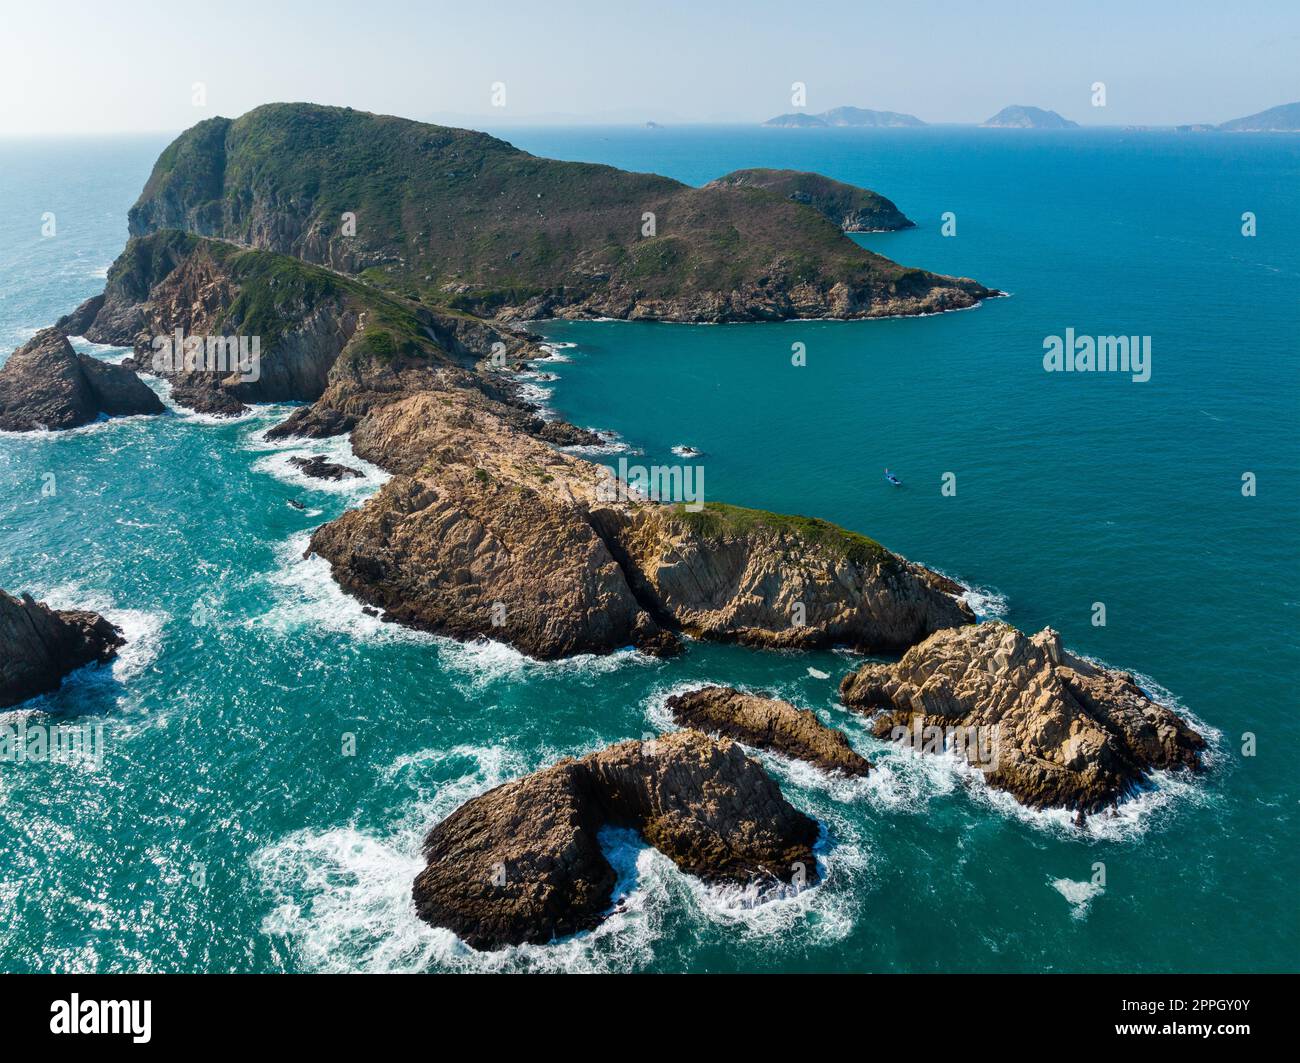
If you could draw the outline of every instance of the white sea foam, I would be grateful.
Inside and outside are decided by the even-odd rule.
[[[591,430],[605,441],[599,444],[583,444],[561,448],[564,452],[582,456],[594,457],[606,455],[625,454],[631,456],[638,456],[644,453],[642,449],[634,447],[625,441],[618,432],[611,429],[592,428]]]
[[[163,632],[171,617],[166,611],[118,608],[110,595],[103,591],[87,589],[77,582],[65,582],[39,592],[33,591],[33,595],[51,608],[58,610],[89,610],[98,613],[121,630],[127,642],[119,650],[107,673],[117,683],[125,683],[139,675],[157,660],[161,647]],[[106,673],[93,667],[74,674],[79,681],[95,681],[97,675],[102,678]]]
[[[306,441],[299,439],[276,441],[274,446],[264,438],[264,430],[253,433],[254,439],[244,441],[244,449],[267,452],[253,462],[252,469],[271,476],[296,488],[339,494],[356,501],[372,496],[391,478],[391,474],[354,454],[348,436]],[[355,469],[363,474],[360,478],[345,478],[337,481],[325,480],[308,476],[290,461],[294,458],[309,458],[321,454],[329,461]]]
[[[1072,908],[1071,916],[1078,921],[1086,918],[1092,901],[1105,892],[1102,887],[1089,881],[1076,881],[1064,878],[1049,880],[1052,887],[1065,898]]]
[[[89,434],[122,429],[124,426],[133,425],[152,419],[155,415],[142,414],[138,415],[122,415],[110,417],[101,413],[93,422],[73,428],[57,430],[42,428],[20,431],[0,430],[0,438],[22,439],[55,443],[65,440],[70,440]]]
[[[971,586],[962,595],[958,596],[958,600],[965,602],[976,615],[977,620],[1002,619],[1007,615],[1009,604],[1005,594],[986,587]]]
[[[311,971],[625,971],[641,969],[653,962],[656,944],[675,923],[713,924],[756,945],[783,948],[792,937],[817,942],[839,940],[849,932],[858,911],[852,881],[867,865],[865,854],[855,843],[831,845],[824,835],[818,847],[819,886],[749,890],[710,887],[684,873],[630,830],[605,828],[598,840],[617,875],[610,912],[595,929],[544,945],[524,945],[488,952],[471,949],[448,930],[430,927],[415,916],[410,885],[424,864],[419,851],[425,833],[467,800],[507,780],[581,750],[535,750],[526,758],[513,748],[459,746],[404,755],[379,772],[383,785],[412,792],[397,822],[382,832],[351,824],[333,829],[299,831],[261,849],[252,862],[271,904],[262,926],[264,933],[289,940],[301,965]],[[462,764],[468,769],[449,781],[431,781]]]
[[[366,612],[361,602],[347,594],[333,579],[328,561],[316,555],[306,559],[303,555],[310,543],[310,533],[303,532],[276,547],[276,567],[265,576],[275,590],[276,604],[266,613],[249,621],[251,625],[265,628],[279,635],[293,635],[305,629],[345,634],[355,638],[373,641],[402,641],[432,643],[435,637],[383,620]]]
[[[486,639],[463,642],[441,637],[437,641],[440,665],[451,673],[453,682],[460,678],[467,680],[469,689],[480,689],[497,681],[524,682],[533,677],[560,674],[580,674],[593,678],[627,667],[651,667],[658,662],[630,646],[605,655],[586,654],[549,661],[535,659],[504,643]]]
[[[110,364],[119,364],[133,353],[132,348],[105,344],[99,344],[81,337],[68,337],[70,343],[77,352],[89,355]]]
[[[704,456],[703,452],[694,447],[683,444],[679,444],[671,447],[671,452],[679,457],[688,458],[699,458]]]

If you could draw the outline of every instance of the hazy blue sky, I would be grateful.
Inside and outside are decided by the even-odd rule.
[[[1229,3],[1192,0],[1092,0],[1085,2],[982,0],[721,2],[536,0],[520,3],[491,0],[436,2],[301,0],[133,0],[25,3],[4,0],[0,41],[0,134],[178,130],[212,114],[234,116],[269,100],[310,100],[405,116],[489,126],[544,119],[599,121],[755,121],[790,110],[790,83],[806,82],[811,112],[845,104],[910,112],[928,121],[978,122],[1010,102],[1050,107],[1084,124],[1164,124],[1223,120],[1300,99],[1300,0]],[[1107,107],[1092,107],[1090,85],[1106,83]],[[491,106],[492,83],[506,84],[505,108]],[[192,83],[206,83],[206,105],[192,104]]]

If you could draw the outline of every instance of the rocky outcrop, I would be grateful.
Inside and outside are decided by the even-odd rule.
[[[353,468],[329,461],[325,455],[316,455],[308,458],[295,456],[288,459],[289,463],[308,477],[336,482],[345,479],[363,479],[363,473]]]
[[[423,392],[374,410],[356,429],[352,444],[359,455],[400,472],[365,505],[316,530],[309,548],[330,561],[335,580],[364,602],[385,609],[389,618],[418,628],[461,638],[486,637],[509,643],[538,658],[552,658],[586,652],[604,653],[631,644],[656,652],[664,648],[660,625],[639,605],[610,549],[588,521],[583,501],[594,492],[596,468],[511,429],[492,402],[473,392]]]
[[[1066,652],[1057,633],[1049,628],[1030,638],[1006,623],[992,621],[938,632],[908,652],[895,665],[868,665],[843,680],[840,696],[848,707],[874,714],[873,732],[933,751],[954,747],[983,770],[988,785],[1007,791],[1030,807],[1061,807],[1090,813],[1119,801],[1142,785],[1151,771],[1199,767],[1206,741],[1174,712],[1148,697],[1130,674],[1104,668]]]
[[[356,423],[352,445],[358,455],[398,474],[362,507],[317,530],[309,549],[330,561],[335,578],[355,596],[401,623],[462,638],[489,637],[543,658],[637,646],[654,653],[673,649],[672,631],[760,646],[803,648],[844,643],[866,651],[904,647],[945,625],[974,619],[931,574],[866,539],[822,522],[710,505],[699,514],[637,500],[605,501],[606,474],[594,464],[559,452],[514,424],[515,411],[474,390],[444,386],[374,407]]]
[[[454,370],[454,386],[479,388],[509,403],[511,385],[470,371],[483,360],[498,359],[504,367],[547,354],[537,337],[516,325],[494,323],[444,308],[431,308],[290,258],[169,230],[132,240],[110,269],[106,290],[60,320],[58,329],[97,341],[135,348],[131,367],[169,380],[177,404],[209,413],[234,416],[254,402],[304,401],[317,404],[299,410],[268,437],[324,437],[348,432],[370,407],[433,386],[429,375]],[[520,408],[516,417],[535,433],[562,434],[567,425],[549,427],[530,410]]]
[[[750,746],[771,751],[812,764],[826,771],[865,778],[871,766],[867,759],[854,751],[843,733],[823,724],[812,711],[798,709],[784,701],[745,693],[731,688],[712,686],[669,697],[666,704],[679,726],[731,738]]]
[[[733,742],[717,742],[695,731],[680,731],[649,742],[625,742],[575,760],[570,759],[490,791],[466,803],[431,830],[423,846],[428,865],[415,879],[412,895],[418,915],[432,925],[449,928],[475,949],[494,949],[522,943],[542,943],[595,927],[610,910],[617,876],[599,846],[598,832],[607,825],[633,829],[684,871],[710,883],[739,885],[816,882],[815,846],[819,825],[786,802],[777,784]]]
[[[736,171],[714,181],[705,187],[746,188],[761,188],[797,202],[811,206],[846,232],[872,232],[891,231],[915,226],[891,201],[875,192],[834,180],[815,173],[772,169],[747,169]]]
[[[0,590],[0,708],[6,708],[42,694],[57,690],[68,673],[90,663],[104,663],[112,659],[124,641],[120,631],[96,613],[76,610],[54,611],[25,594],[20,599]]]
[[[128,368],[109,364],[74,351],[67,339],[55,328],[42,330],[11,355],[0,371],[0,430],[15,431],[68,429],[91,423],[102,415],[119,416],[163,413],[165,408],[155,393]]]
[[[600,508],[592,516],[624,566],[636,595],[654,615],[694,636],[769,648],[809,649],[843,645],[865,652],[900,652],[938,629],[974,622],[970,609],[953,596],[963,589],[920,566],[908,562],[871,539],[821,520],[709,503],[695,513],[678,504]]]

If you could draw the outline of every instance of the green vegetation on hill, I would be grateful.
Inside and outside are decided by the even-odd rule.
[[[108,272],[108,289],[141,301],[185,259],[206,255],[218,264],[235,289],[234,296],[218,315],[213,327],[247,335],[257,335],[265,346],[272,347],[287,333],[297,330],[312,311],[329,303],[365,314],[365,328],[350,344],[349,356],[386,362],[399,355],[419,358],[442,354],[441,348],[431,339],[421,318],[422,308],[356,280],[282,254],[239,247],[228,242],[166,230],[148,236],[132,238]]]
[[[819,174],[781,169],[752,168],[732,172],[711,183],[720,186],[759,188],[775,193],[786,199],[809,205],[835,224],[849,231],[902,229],[913,225],[891,201],[875,192],[837,181]]]
[[[699,190],[658,175],[624,172],[609,166],[539,159],[489,135],[345,109],[304,104],[271,104],[234,119],[211,119],[187,131],[163,152],[129,220],[133,236],[173,227],[290,254],[429,300],[480,310],[512,305],[549,292],[570,301],[620,290],[658,299],[688,299],[742,291],[785,290],[804,283],[824,292],[842,281],[861,301],[887,295],[904,270],[845,237],[820,208],[768,189],[715,183]],[[828,181],[815,198],[874,194]],[[344,233],[344,215],[355,215],[356,235]],[[932,287],[952,283],[926,273]],[[647,215],[654,215],[654,233],[646,231]]]

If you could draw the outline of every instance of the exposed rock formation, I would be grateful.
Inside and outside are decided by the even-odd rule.
[[[165,408],[155,393],[127,367],[112,365],[74,351],[67,339],[55,328],[44,329],[11,355],[0,371],[0,430],[15,431],[68,429],[91,423],[102,414],[113,416],[163,413]]]
[[[924,728],[964,728],[957,747],[984,770],[988,785],[1008,791],[1028,806],[1099,810],[1131,793],[1155,769],[1197,768],[1206,742],[1175,713],[1145,696],[1130,674],[1098,667],[1063,650],[1059,635],[1049,628],[1030,638],[1004,622],[993,621],[939,632],[906,653],[896,665],[867,665],[844,680],[840,691],[845,705],[876,714],[872,727],[878,737],[893,737],[915,744],[919,733],[930,747]]]
[[[601,533],[623,563],[637,597],[660,619],[696,636],[771,648],[817,648],[843,644],[865,652],[900,652],[939,628],[974,622],[973,613],[953,596],[963,589],[938,575],[899,557],[871,539],[820,520],[709,503],[696,513],[679,506],[604,507],[593,514]]]
[[[288,459],[290,464],[299,469],[304,475],[314,478],[333,481],[363,478],[363,473],[353,468],[329,461],[325,455],[316,455],[309,458],[295,456]]]
[[[98,614],[84,611],[54,611],[25,594],[18,599],[0,589],[0,709],[58,689],[67,674],[91,662],[103,663],[112,659],[124,641],[119,630]]]
[[[817,872],[812,848],[819,834],[817,823],[787,804],[777,784],[733,742],[715,742],[698,732],[682,730],[649,742],[625,742],[575,760],[571,759],[496,788],[468,802],[431,830],[423,847],[429,864],[414,880],[413,895],[418,915],[435,926],[448,927],[474,948],[491,949],[528,942],[541,943],[593,927],[603,919],[613,899],[616,875],[598,845],[597,832],[606,825],[633,828],[683,870],[713,884],[816,882]]]
[[[749,694],[730,688],[713,686],[670,697],[666,704],[679,726],[732,738],[753,747],[770,750],[814,765],[827,771],[840,771],[847,775],[866,777],[871,763],[853,750],[844,734],[823,724],[812,711],[798,709],[784,701]]]
[[[423,629],[461,637],[490,636],[542,658],[585,652],[606,652],[631,644],[656,653],[672,648],[665,631],[681,629],[699,637],[777,647],[814,647],[839,643],[880,651],[905,647],[940,627],[974,619],[931,574],[868,540],[822,522],[709,505],[700,514],[642,501],[601,501],[602,470],[513,429],[497,403],[472,391],[422,392],[374,409],[356,427],[352,444],[358,454],[399,474],[365,505],[316,530],[309,549],[330,560],[335,578],[362,601],[385,608],[391,618]]]

